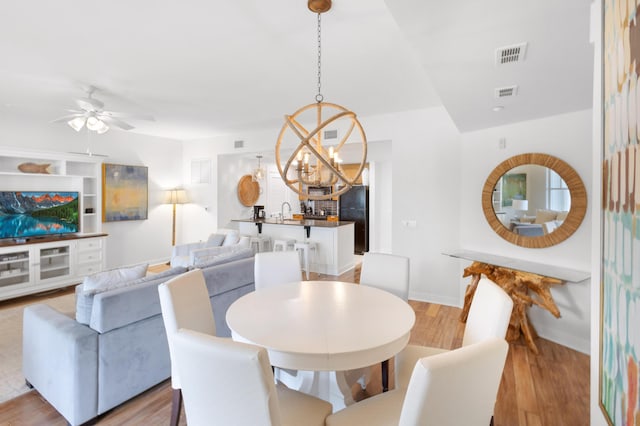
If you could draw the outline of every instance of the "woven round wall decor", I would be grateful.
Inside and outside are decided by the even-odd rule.
[[[253,180],[252,175],[243,175],[239,181],[237,189],[238,197],[241,203],[245,206],[249,207],[254,205],[257,201],[259,197],[260,189],[259,183]]]

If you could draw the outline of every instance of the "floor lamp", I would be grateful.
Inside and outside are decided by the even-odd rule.
[[[186,191],[183,189],[172,189],[167,191],[167,204],[172,204],[172,246],[175,246],[176,238],[176,204],[182,204],[187,203]]]

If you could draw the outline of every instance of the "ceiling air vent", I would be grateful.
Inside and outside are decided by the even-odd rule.
[[[515,63],[524,61],[526,51],[528,43],[524,42],[519,44],[508,46],[503,47],[496,49],[496,65],[502,65],[511,63]]]
[[[494,94],[495,98],[499,99],[504,98],[517,96],[518,88],[517,84],[512,86],[509,86],[497,88],[494,89]]]
[[[325,131],[324,132],[324,138],[325,140],[332,139],[337,139],[337,130],[327,130]]]
[[[242,140],[236,140],[238,141],[234,141],[234,148],[236,149],[243,148],[244,146],[244,141]]]

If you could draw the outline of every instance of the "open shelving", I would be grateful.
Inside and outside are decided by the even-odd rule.
[[[74,191],[80,193],[80,225],[81,233],[88,234],[101,232],[101,168],[102,158],[77,154],[20,150],[0,148],[0,175],[2,179],[0,190],[17,191]]]

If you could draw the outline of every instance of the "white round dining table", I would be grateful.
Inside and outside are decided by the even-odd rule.
[[[355,369],[373,365],[392,358],[407,345],[415,318],[414,310],[402,299],[388,292],[373,287],[337,281],[302,281],[279,285],[249,293],[236,300],[228,309],[226,319],[234,340],[258,345],[267,349],[271,364],[277,367],[288,369],[331,372]]]

